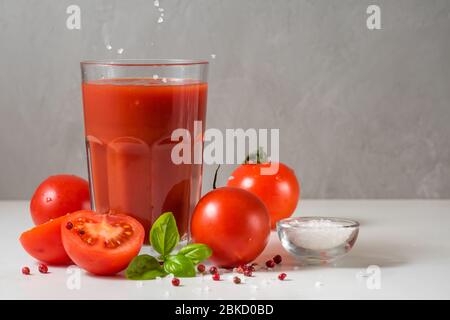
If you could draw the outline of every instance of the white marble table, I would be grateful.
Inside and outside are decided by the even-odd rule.
[[[182,286],[174,288],[168,279],[141,282],[129,281],[120,276],[103,278],[95,277],[77,269],[50,267],[50,274],[44,275],[37,273],[31,276],[21,275],[21,266],[28,265],[35,271],[35,262],[23,250],[18,241],[19,234],[32,225],[26,201],[0,201],[0,223],[2,230],[0,245],[0,299],[194,299],[432,299],[450,299],[450,201],[423,201],[419,200],[405,201],[330,201],[304,200],[300,204],[296,214],[305,215],[321,215],[353,218],[361,222],[361,227],[358,241],[349,255],[334,266],[316,267],[299,267],[281,247],[276,234],[272,234],[271,242],[258,261],[263,261],[279,252],[285,258],[283,265],[272,272],[256,272],[254,277],[246,279],[244,284],[236,285],[227,279],[230,274],[221,275],[224,281],[214,282],[209,276],[182,280]],[[364,273],[370,264],[380,267],[380,281]],[[287,281],[280,282],[276,277],[281,270],[289,275]]]

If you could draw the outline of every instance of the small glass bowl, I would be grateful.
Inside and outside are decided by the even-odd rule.
[[[297,257],[302,263],[309,264],[327,264],[341,258],[351,250],[355,243],[359,232],[359,223],[353,220],[328,217],[294,217],[281,220],[277,223],[277,230],[278,236],[285,250]]]

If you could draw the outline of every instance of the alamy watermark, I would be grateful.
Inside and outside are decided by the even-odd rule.
[[[171,141],[178,143],[172,148],[171,155],[171,159],[174,164],[233,164],[242,163],[250,152],[255,151],[260,148],[267,150],[270,157],[268,165],[261,168],[261,175],[272,175],[278,173],[279,163],[279,129],[258,129],[250,128],[245,130],[241,128],[235,129],[226,129],[224,134],[221,130],[213,128],[207,129],[203,134],[203,125],[202,121],[195,121],[192,135],[190,130],[183,128],[179,128],[173,131],[171,135]]]

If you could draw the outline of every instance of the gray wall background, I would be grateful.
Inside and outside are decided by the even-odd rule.
[[[159,13],[152,0],[113,1],[87,0],[42,0],[38,1],[0,0],[0,199],[25,199],[30,197],[37,184],[48,175],[63,172],[86,176],[80,84],[79,61],[85,59],[118,58],[211,58],[209,102],[208,127],[224,128],[280,128],[282,161],[295,168],[302,182],[303,198],[450,198],[450,1],[414,0],[382,1],[340,0],[159,0],[165,11],[164,23],[157,24]],[[366,27],[366,8],[370,3],[381,6],[382,30],[369,31]],[[66,28],[66,7],[74,3],[81,7],[82,29],[71,31]],[[205,181],[211,181],[213,167],[205,170]],[[222,171],[222,182],[233,168],[229,166]],[[204,190],[210,189],[209,183],[204,183]],[[121,55],[116,52],[120,48],[125,49]]]

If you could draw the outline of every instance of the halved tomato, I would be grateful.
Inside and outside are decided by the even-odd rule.
[[[33,257],[39,261],[54,265],[67,265],[73,263],[66,253],[61,240],[61,223],[67,217],[63,216],[39,225],[21,234],[20,239],[19,239],[24,249]]]
[[[121,271],[127,267],[129,263],[139,252],[142,246],[144,239],[144,228],[137,220],[129,216],[121,214],[98,214],[92,211],[86,210],[82,210],[73,213],[65,219],[61,225],[62,240],[65,249],[70,258],[80,267],[94,274],[101,275],[111,275]]]

